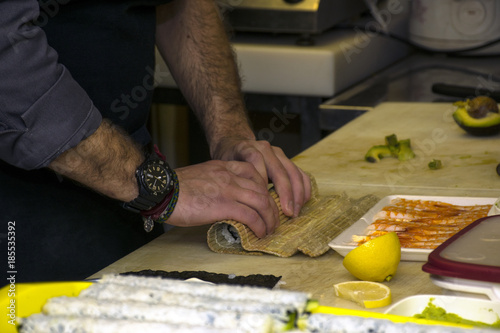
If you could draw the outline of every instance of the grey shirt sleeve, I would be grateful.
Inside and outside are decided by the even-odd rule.
[[[92,102],[86,93],[71,76],[68,70],[58,62],[57,53],[48,44],[43,30],[32,23],[37,19],[39,12],[38,2],[34,0],[2,0],[0,6],[0,158],[8,163],[24,169],[33,169],[45,167],[62,152],[77,145],[80,141],[92,134],[99,126],[102,120],[100,112],[93,106]]]

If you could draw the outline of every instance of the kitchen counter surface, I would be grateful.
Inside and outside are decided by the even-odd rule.
[[[500,162],[500,135],[489,137],[473,137],[464,132],[455,122],[451,116],[455,108],[451,103],[382,103],[349,123],[307,150],[294,157],[294,161],[303,169],[309,171],[315,176],[321,191],[335,191],[346,190],[350,195],[372,193],[382,196],[393,194],[498,197],[500,193],[500,177],[496,172],[496,167]],[[396,134],[399,139],[410,139],[416,158],[405,163],[393,158],[387,158],[378,163],[365,162],[364,157],[369,148],[375,145],[383,145],[386,135]],[[441,170],[429,170],[428,163],[434,159],[442,160],[443,166]]]
[[[297,164],[316,177],[321,195],[345,192],[353,198],[372,193],[380,197],[391,194],[408,194],[495,197],[500,196],[500,178],[495,171],[496,165],[500,162],[499,137],[483,138],[469,137],[454,124],[450,117],[452,109],[451,104],[427,103],[386,103],[379,106],[361,116],[294,158]],[[288,258],[280,258],[269,255],[253,256],[218,254],[210,251],[206,242],[207,226],[189,228],[175,228],[143,247],[96,273],[90,278],[97,278],[106,273],[117,273],[147,269],[168,271],[203,270],[212,272],[242,275],[257,274],[273,274],[282,277],[283,284],[280,288],[310,292],[323,305],[354,309],[361,309],[357,304],[334,297],[333,284],[356,279],[342,267],[342,257],[332,250],[317,258],[310,258],[301,254]],[[430,281],[429,275],[421,270],[422,262],[401,262],[396,275],[387,285],[391,288],[394,302],[408,296],[419,294],[441,294],[441,290]],[[386,159],[375,165],[363,160],[364,154],[372,145],[384,143],[384,137],[395,132],[401,139],[410,138],[416,149],[417,157],[414,161],[400,162],[395,159]],[[442,159],[444,165],[442,169],[433,171],[427,168],[427,162],[433,158]],[[378,308],[370,311],[382,312],[387,308]]]

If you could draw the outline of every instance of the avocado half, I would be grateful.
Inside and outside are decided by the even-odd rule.
[[[458,102],[454,104],[458,107],[453,114],[453,117],[457,124],[468,133],[475,136],[491,136],[500,133],[500,113],[498,113],[498,107],[489,109],[488,111],[482,111],[478,116],[477,107],[480,103],[488,101],[492,106],[490,97],[480,96],[470,101],[468,100],[464,102]]]

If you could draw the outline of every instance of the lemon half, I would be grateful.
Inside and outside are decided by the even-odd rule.
[[[386,306],[392,303],[391,291],[390,288],[380,283],[368,281],[349,281],[334,285],[335,295],[347,300],[353,301],[366,308],[373,308]]]
[[[377,282],[390,281],[395,274],[401,258],[401,247],[399,239],[395,232],[391,232],[373,239],[357,247],[349,252],[345,257],[343,261],[343,266],[353,275],[360,280]]]

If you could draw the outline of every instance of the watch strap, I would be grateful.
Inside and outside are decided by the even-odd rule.
[[[144,210],[147,210],[156,205],[156,202],[147,199],[142,197],[137,197],[137,198],[129,202],[123,204],[123,207],[127,209],[136,213],[139,213]]]
[[[173,175],[174,187],[172,190],[159,205],[148,211],[141,212],[142,217],[143,215],[144,228],[146,232],[150,232],[154,227],[155,222],[158,223],[165,223],[173,212],[177,202],[179,193],[179,184],[177,176],[174,170]]]

